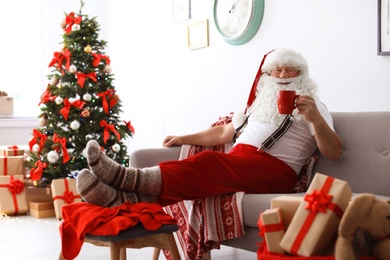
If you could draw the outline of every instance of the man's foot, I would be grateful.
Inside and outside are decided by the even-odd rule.
[[[86,149],[87,153],[87,160],[90,168],[95,175],[102,181],[106,184],[116,189],[124,190],[129,191],[135,191],[137,187],[138,183],[138,179],[139,171],[138,169],[124,167],[114,161],[108,157],[106,155],[101,149],[97,141],[92,140],[87,143]]]
[[[128,201],[134,204],[140,202],[136,193],[130,192],[122,192],[111,187],[99,180],[100,179],[87,169],[82,169],[78,174],[76,182],[76,186],[78,191],[81,196],[86,202],[94,204],[105,207],[112,207],[121,205],[124,201]]]

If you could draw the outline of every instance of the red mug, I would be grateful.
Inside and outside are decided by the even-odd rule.
[[[296,104],[296,99],[299,97],[294,90],[278,90],[277,95],[278,110],[280,114],[292,114],[293,110],[297,107]]]

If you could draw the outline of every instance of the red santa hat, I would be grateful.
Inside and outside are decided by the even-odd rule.
[[[264,55],[252,86],[249,96],[247,104],[247,109],[251,106],[256,97],[256,92],[258,83],[262,74],[265,73],[270,74],[273,69],[277,67],[282,67],[284,66],[293,67],[299,70],[301,75],[307,75],[309,71],[307,62],[305,58],[300,53],[290,49],[284,48],[278,48],[280,49],[273,50]]]

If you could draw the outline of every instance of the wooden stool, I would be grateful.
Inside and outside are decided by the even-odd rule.
[[[180,256],[174,239],[173,232],[177,231],[179,227],[176,225],[162,225],[158,230],[151,231],[144,229],[142,225],[140,224],[126,230],[122,231],[117,235],[113,236],[96,236],[88,234],[86,236],[84,242],[92,243],[97,246],[110,246],[110,252],[111,260],[126,260],[126,248],[132,248],[155,247],[152,260],[157,260],[159,256],[160,250],[169,250],[173,260],[180,260]],[[62,251],[59,259],[63,260]]]

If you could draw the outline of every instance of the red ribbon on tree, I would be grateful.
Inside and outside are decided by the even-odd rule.
[[[308,202],[305,208],[310,211],[306,218],[299,232],[298,233],[296,238],[292,245],[291,249],[291,253],[297,255],[301,245],[313,222],[319,212],[324,213],[329,209],[335,213],[337,217],[341,218],[343,213],[343,212],[339,206],[331,201],[333,196],[328,193],[335,179],[331,177],[327,177],[321,189],[319,190],[313,190],[311,194],[305,194],[304,200]]]
[[[130,130],[134,135],[135,131],[135,130],[133,126],[132,126],[130,121],[126,122],[125,120],[123,121],[128,129],[130,129]]]
[[[70,111],[70,108],[73,107],[77,108],[81,110],[83,107],[85,103],[86,102],[80,101],[82,100],[77,100],[73,102],[71,102],[67,99],[65,98],[63,103],[64,105],[64,106],[60,111],[61,115],[63,116],[65,120],[68,120],[68,116]]]
[[[15,213],[13,214],[17,215],[19,210],[18,208],[18,204],[16,196],[17,194],[21,194],[23,192],[24,188],[24,183],[21,181],[17,179],[18,180],[14,180],[14,176],[12,174],[10,177],[10,183],[8,184],[0,184],[0,188],[8,188],[8,189],[12,195],[15,211]]]
[[[105,120],[101,120],[100,123],[100,127],[104,127],[104,143],[106,143],[106,142],[109,137],[109,131],[113,132],[117,137],[119,141],[121,139],[120,135],[115,128],[115,126],[111,124],[108,124]]]
[[[64,71],[62,68],[63,63],[64,59],[66,61],[65,64],[66,69],[69,70],[70,65],[70,61],[71,53],[67,48],[62,52],[54,52],[54,57],[50,63],[49,66],[50,67],[57,63],[57,67],[64,75]]]
[[[105,113],[108,114],[108,109],[112,107],[117,103],[118,99],[119,99],[117,95],[113,94],[114,92],[114,90],[113,89],[109,89],[104,92],[97,93],[97,97],[98,96],[102,99],[102,103]],[[106,101],[109,100],[109,103]]]
[[[66,25],[67,25],[65,29],[64,29],[67,34],[69,34],[71,32],[73,24],[80,24],[82,20],[82,17],[80,16],[75,16],[74,12],[72,12],[68,15],[66,16],[65,21]]]
[[[96,73],[95,72],[91,72],[87,74],[82,73],[78,73],[76,74],[78,79],[78,81],[77,81],[81,88],[83,88],[86,80],[87,79],[89,78],[95,82],[97,82],[96,75]]]
[[[96,53],[92,53],[92,55],[94,59],[92,62],[92,66],[97,67],[99,64],[102,58],[103,59],[105,60],[107,65],[110,65],[110,61],[109,57],[101,54]]]
[[[31,151],[33,146],[34,145],[38,143],[40,148],[39,151],[44,147],[44,143],[47,139],[47,136],[39,131],[40,130],[34,129],[33,130],[33,136],[29,142],[29,146]]]
[[[58,96],[52,96],[48,89],[41,95],[40,100],[40,104],[39,102],[38,106],[42,104],[46,104],[47,102],[55,100],[55,98]]]
[[[61,147],[63,158],[63,163],[65,163],[70,160],[70,157],[67,150],[66,145],[66,139],[64,136],[63,138],[59,137],[56,133],[53,136],[53,142],[55,143],[59,143]]]
[[[36,161],[34,165],[35,167],[30,170],[30,176],[31,180],[35,181],[36,180],[40,180],[42,177],[43,172],[45,168],[47,168],[48,164],[39,160],[37,161]]]
[[[66,204],[70,204],[73,203],[76,198],[81,198],[81,196],[79,195],[74,195],[74,193],[73,192],[69,190],[69,184],[67,179],[64,179],[65,190],[62,196],[57,196],[53,197],[53,201],[58,199],[62,199]]]

